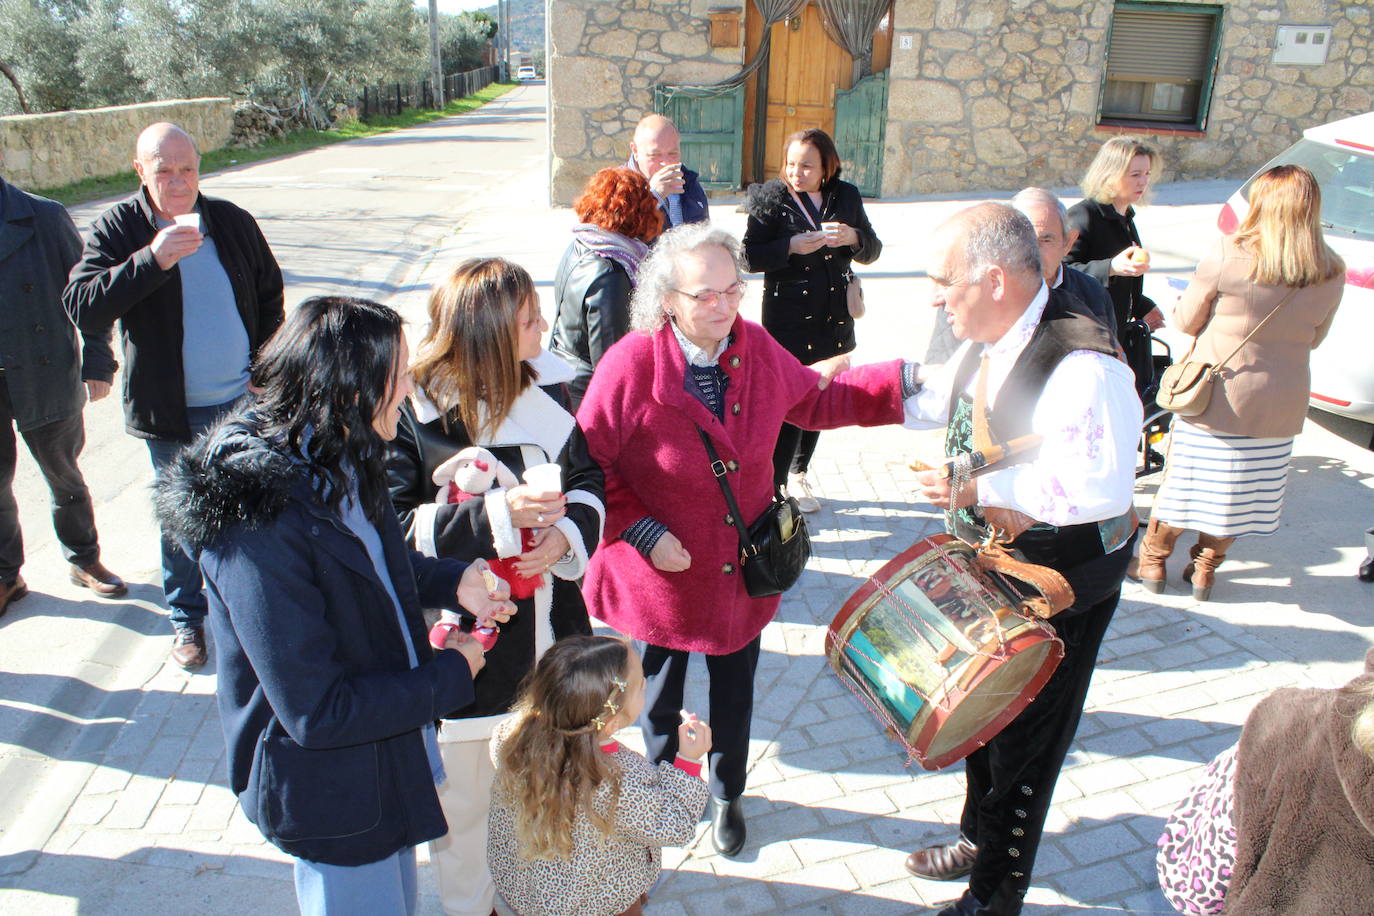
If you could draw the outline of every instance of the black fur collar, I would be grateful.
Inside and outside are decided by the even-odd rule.
[[[781,179],[773,179],[768,181],[751,185],[746,190],[746,209],[749,215],[763,221],[770,221],[786,209],[791,198],[786,185]]]
[[[256,526],[274,519],[285,507],[294,488],[306,482],[301,465],[259,436],[249,417],[233,413],[186,448],[165,468],[155,492],[155,508],[163,529],[195,553],[209,545],[228,528],[240,524]]]

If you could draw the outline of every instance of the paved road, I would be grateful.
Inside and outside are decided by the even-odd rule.
[[[294,909],[288,865],[237,813],[226,789],[211,673],[191,676],[163,663],[166,624],[155,583],[144,452],[118,430],[117,412],[106,402],[86,414],[94,445],[87,459],[110,562],[137,584],[133,603],[99,605],[64,584],[40,498],[22,498],[33,558],[25,574],[40,592],[15,607],[0,630],[0,831],[0,914],[193,912],[198,914],[287,913]],[[1082,728],[1058,789],[1028,914],[1168,913],[1153,881],[1153,842],[1168,811],[1206,760],[1231,741],[1253,702],[1277,685],[1346,680],[1372,640],[1368,624],[1371,590],[1353,578],[1374,487],[1374,456],[1310,422],[1297,444],[1282,533],[1238,544],[1211,603],[1199,606],[1177,588],[1159,597],[1130,588],[1109,634]],[[706,838],[668,857],[678,867],[653,895],[655,916],[773,913],[908,914],[956,896],[958,887],[910,879],[900,865],[906,850],[951,835],[963,790],[959,769],[932,775],[903,769],[901,754],[824,667],[824,628],[845,597],[880,564],[940,524],[929,508],[912,502],[908,457],[934,455],[938,441],[897,429],[823,436],[813,472],[826,505],[816,519],[816,557],[764,636],[748,797],[751,847],[737,862],[713,856]],[[495,107],[452,121],[244,169],[206,184],[270,217],[266,228],[294,282],[293,303],[311,290],[367,288],[421,320],[424,288],[459,256],[500,253],[530,268],[551,310],[550,284],[572,215],[546,209],[542,88],[526,86]],[[881,261],[864,271],[871,311],[859,329],[861,361],[923,352],[932,319],[921,290],[924,239],[942,217],[982,194],[953,199],[873,202],[869,213],[887,248]],[[1162,270],[1185,274],[1201,252],[1229,182],[1167,186],[1139,222]],[[481,189],[463,192],[458,168],[492,165]],[[732,203],[720,203],[712,219],[739,232],[744,224]],[[428,868],[422,871],[422,912],[438,913]],[[275,192],[282,176],[329,186]],[[462,139],[470,130],[499,138],[487,144]],[[400,205],[443,217],[406,218]],[[1146,509],[1153,485],[1146,481],[1137,500]],[[745,311],[758,313],[756,283]]]
[[[124,433],[118,397],[110,397],[85,411],[88,443],[81,462],[96,504],[105,562],[131,582],[132,602],[105,604],[66,582],[65,568],[47,516],[48,492],[31,460],[20,459],[15,489],[28,551],[24,574],[33,592],[6,615],[0,646],[0,732],[11,743],[0,750],[0,850],[10,851],[19,814],[42,779],[55,774],[54,758],[89,758],[92,752],[74,745],[113,731],[110,725],[88,728],[91,717],[125,715],[170,643],[156,565],[155,534],[146,490],[151,478],[145,446]],[[219,173],[202,181],[205,193],[231,199],[256,215],[285,273],[288,308],[313,294],[344,293],[388,300],[403,290],[407,275],[438,242],[476,212],[502,202],[511,183],[543,172],[546,122],[542,87],[515,91],[470,114],[403,131],[329,147]],[[110,201],[73,208],[72,215],[83,232]]]

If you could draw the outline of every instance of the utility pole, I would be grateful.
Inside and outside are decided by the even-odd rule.
[[[503,79],[510,79],[510,51],[511,47],[510,40],[511,0],[501,0],[502,19],[499,24],[503,69],[504,67]]]
[[[437,0],[429,0],[429,25],[431,52],[431,78],[433,82],[435,107],[442,110],[446,105],[439,35],[439,28]]]

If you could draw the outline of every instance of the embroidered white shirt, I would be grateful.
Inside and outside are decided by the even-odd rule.
[[[978,505],[1019,510],[1041,522],[1059,526],[1106,520],[1124,514],[1132,503],[1136,454],[1144,415],[1130,369],[1115,357],[1091,351],[1075,351],[1066,356],[1050,374],[1032,415],[1031,429],[1045,439],[1035,460],[986,473],[976,479]],[[979,346],[988,360],[988,399],[994,410],[1001,389],[1015,363],[1034,333],[1049,298],[1044,284],[1016,323],[996,343],[980,345],[966,341],[946,363],[931,373],[921,392],[906,400],[906,427],[925,429],[946,425],[953,377],[970,346]],[[972,398],[977,377],[975,372],[964,390]]]

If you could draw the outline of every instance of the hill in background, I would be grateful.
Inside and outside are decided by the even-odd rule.
[[[545,0],[511,0],[510,7],[512,49],[526,52],[543,51],[545,44]],[[497,18],[498,8],[494,5],[484,9],[493,19]]]

